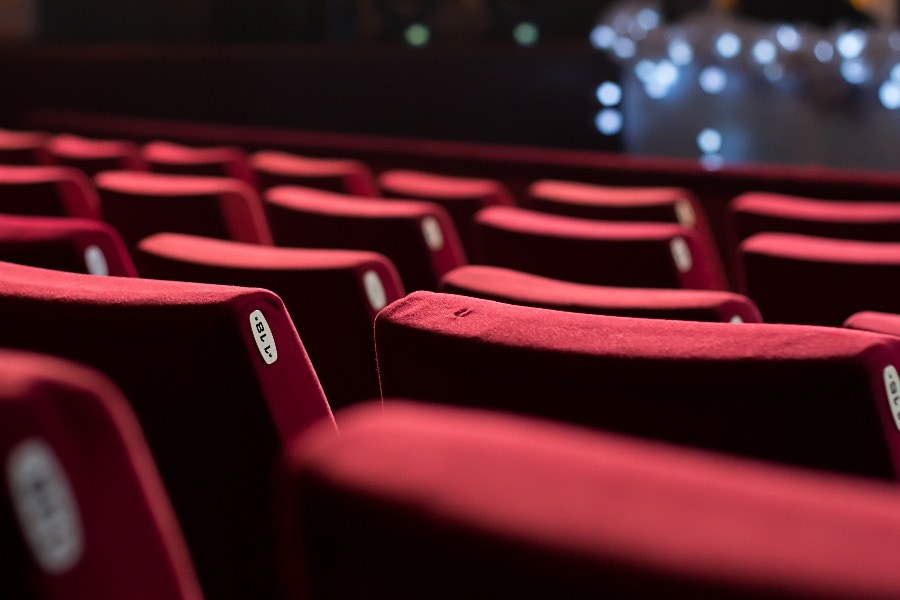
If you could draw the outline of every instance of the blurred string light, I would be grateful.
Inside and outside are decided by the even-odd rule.
[[[520,46],[532,46],[538,42],[540,35],[539,27],[535,23],[528,21],[524,21],[517,24],[512,33],[514,39]]]
[[[705,94],[716,95],[725,91],[733,79],[754,80],[778,87],[780,93],[804,94],[810,102],[832,102],[843,93],[858,95],[862,89],[887,110],[900,110],[900,32],[874,28],[864,29],[839,25],[829,29],[785,23],[773,25],[740,18],[729,14],[701,11],[690,14],[674,25],[663,21],[660,0],[624,0],[610,8],[590,33],[590,42],[597,49],[609,53],[638,79],[647,98],[656,101],[667,101],[680,86],[697,85]],[[620,106],[622,89],[610,87],[605,81],[595,92],[602,106],[596,117],[597,129],[608,136],[618,133],[624,128],[624,117]],[[704,164],[721,165],[721,151],[704,151]],[[712,139],[705,129],[703,141]]]
[[[419,47],[427,45],[430,40],[431,32],[427,26],[421,23],[414,23],[409,25],[404,32],[404,37],[406,41],[410,46]]]

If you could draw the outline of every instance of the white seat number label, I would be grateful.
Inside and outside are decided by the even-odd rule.
[[[7,458],[7,478],[15,512],[28,545],[37,563],[48,573],[60,575],[75,566],[83,555],[84,543],[82,526],[71,486],[54,452],[47,443],[39,439],[26,439],[13,448]]]
[[[900,379],[896,368],[891,364],[884,368],[883,374],[889,405],[893,416],[896,428],[900,431]]]
[[[250,315],[250,325],[253,336],[259,351],[266,364],[272,364],[278,359],[277,350],[272,333],[264,316],[260,310],[255,310]]]

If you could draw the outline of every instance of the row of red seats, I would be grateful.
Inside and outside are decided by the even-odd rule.
[[[318,596],[450,596],[486,588],[498,593],[566,590],[576,596],[606,591],[806,597],[891,597],[897,589],[891,570],[874,556],[890,549],[890,537],[866,537],[892,507],[896,492],[873,483],[626,440],[508,417],[424,407],[362,408],[338,419],[344,435],[338,438],[315,374],[293,340],[289,317],[271,294],[201,285],[95,278],[10,266],[0,303],[34,327],[11,334],[1,343],[65,356],[89,363],[113,376],[138,414],[190,548],[190,561],[176,551],[177,574],[158,577],[163,582],[178,581],[184,597],[191,597],[191,560],[209,597],[263,597],[274,589],[273,556],[262,519],[259,501],[269,497],[259,471],[291,443],[277,518],[288,587]],[[896,472],[896,339],[841,329],[648,321],[561,313],[444,294],[417,293],[392,303],[375,321],[379,372],[384,395],[521,412],[588,426],[818,469],[893,479]],[[161,249],[180,245],[186,258],[210,243],[208,256],[253,255],[227,243],[166,234],[155,238]],[[488,283],[507,275],[526,289],[538,289],[541,277],[473,265],[446,275],[443,285],[484,274]],[[797,524],[775,558],[771,529],[756,530],[770,519]],[[134,368],[137,339],[142,362],[173,380],[146,385],[146,370]],[[830,544],[853,544],[853,551],[836,556],[821,549]],[[733,537],[709,520],[711,514],[730,526],[743,525]],[[671,519],[685,525],[661,537],[658,528]],[[296,376],[290,384],[284,371],[265,372],[279,361]],[[223,492],[233,504],[208,510]],[[573,295],[589,291],[584,284],[566,284]],[[320,432],[295,437],[315,421]],[[221,432],[204,423],[212,410]],[[708,466],[707,479],[695,477],[699,464]],[[156,395],[167,401],[147,408]],[[240,439],[249,446],[225,448]],[[458,556],[473,557],[461,567]]]
[[[564,590],[580,597],[606,590],[762,597],[890,597],[900,590],[890,551],[895,549],[897,488],[859,478],[896,480],[900,461],[897,400],[900,337],[845,329],[761,324],[750,326],[586,315],[511,305],[456,295],[418,292],[391,304],[375,319],[378,366],[384,397],[409,396],[430,406],[362,407],[339,415],[340,436],[314,371],[280,299],[268,290],[74,274],[0,263],[0,308],[23,325],[4,329],[2,345],[65,357],[91,366],[116,381],[128,403],[103,378],[75,367],[10,353],[4,357],[2,439],[9,476],[11,510],[22,533],[1,538],[22,565],[13,582],[46,598],[198,598],[197,584],[208,598],[275,597],[279,579],[299,597],[441,596],[476,590]],[[268,477],[277,461],[284,461],[275,496]],[[485,413],[485,409],[530,414],[545,422]],[[667,446],[663,442],[715,450],[716,454]],[[596,430],[659,440],[650,444]],[[572,429],[545,421],[572,421]]]

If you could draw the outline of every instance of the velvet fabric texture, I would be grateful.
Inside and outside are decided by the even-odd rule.
[[[0,165],[0,212],[7,214],[46,216],[62,216],[91,219],[98,219],[100,215],[99,200],[92,181],[77,169],[66,167],[44,166],[18,166]]]
[[[131,258],[118,232],[106,223],[94,219],[0,215],[0,260],[39,267],[87,274],[136,277],[137,273]]]
[[[900,548],[897,486],[692,450],[509,415],[394,401],[352,409],[341,417],[342,435],[312,431],[291,445],[282,477],[283,549],[297,561],[287,574],[297,597],[470,598],[762,598],[831,599],[890,598],[900,595],[900,580],[894,559]]]
[[[371,170],[366,164],[358,160],[325,158],[298,155],[274,150],[262,150],[250,155],[251,166],[258,180],[260,189],[264,191],[273,187],[287,185],[306,187],[345,194],[370,197],[380,195]]]
[[[574,312],[618,316],[721,322],[760,322],[761,318],[755,304],[745,296],[727,291],[615,287],[575,283],[543,277],[500,267],[481,265],[467,265],[453,270],[442,278],[438,291],[454,294],[481,298],[513,304]]]
[[[157,234],[141,241],[136,255],[143,275],[152,278],[258,287],[273,291],[282,299],[297,329],[333,410],[354,402],[379,397],[379,391],[374,352],[373,322],[378,311],[404,294],[400,279],[392,263],[383,256],[372,252],[345,250],[278,248],[179,234]]]
[[[900,243],[852,241],[782,233],[760,233],[747,238],[740,246],[741,291],[755,300],[766,322],[798,323],[839,326],[852,314],[864,310],[900,312]]]
[[[711,256],[708,248],[695,231],[674,223],[614,222],[548,214],[516,207],[497,206],[483,209],[476,216],[476,249],[473,262],[514,269],[548,277],[583,283],[614,286],[707,289],[724,289],[725,280],[717,257]]]
[[[889,336],[832,328],[762,324],[708,323],[589,315],[511,305],[449,294],[415,292],[387,307],[376,317],[376,348],[383,396],[514,411],[578,424],[787,463],[882,478],[895,478],[900,469],[900,436],[889,406],[886,370],[900,364],[900,339]]]
[[[9,598],[39,598],[47,600],[94,600],[143,599],[199,600],[202,595],[176,518],[135,416],[117,387],[104,375],[75,363],[42,355],[2,349],[0,353],[0,451],[6,471],[0,508],[5,533],[0,538],[4,561],[3,596]]]
[[[738,242],[758,233],[769,232],[791,233],[832,238],[891,242],[900,240],[900,202],[869,202],[853,200],[828,200],[772,193],[748,192],[737,197],[729,205]]]
[[[93,139],[70,134],[61,134],[52,137],[44,146],[50,164],[72,167],[80,170],[89,176],[93,176],[102,171],[111,170],[147,170],[147,165],[141,156],[139,146],[133,141],[122,139]]]
[[[141,147],[141,155],[151,171],[159,173],[223,177],[228,177],[241,180],[256,189],[256,177],[250,167],[247,153],[241,148],[234,146],[214,146],[198,147],[157,140],[149,142]]]
[[[900,337],[900,314],[879,312],[875,311],[862,311],[852,315],[844,322],[843,326],[847,328],[873,332],[886,334]]]
[[[135,250],[140,240],[155,233],[164,232],[184,233],[260,244],[271,245],[272,239],[260,199],[254,190],[244,182],[228,178],[121,171],[108,171],[99,174],[95,179],[101,202],[104,219],[117,228],[131,251]]]
[[[466,262],[466,257],[451,219],[444,209],[431,202],[377,199],[349,196],[308,188],[279,186],[264,193],[264,203],[276,246],[367,250],[383,254],[394,263],[407,290],[435,290],[441,276]]]
[[[440,204],[452,218],[467,254],[472,257],[474,249],[474,216],[481,208],[497,205],[514,205],[515,201],[503,184],[496,180],[455,176],[408,170],[390,170],[378,175],[378,185],[386,197],[425,200]]]
[[[108,375],[123,391],[138,418],[175,509],[207,598],[270,598],[275,595],[269,468],[285,442],[318,420],[335,424],[324,394],[283,303],[274,293],[259,289],[130,278],[95,277],[0,263],[0,312],[16,316],[17,326],[4,327],[0,335],[0,345],[45,352],[80,361]]]

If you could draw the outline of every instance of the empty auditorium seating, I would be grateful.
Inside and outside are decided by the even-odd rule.
[[[402,170],[389,170],[379,175],[378,182],[382,192],[386,197],[426,200],[440,204],[450,214],[466,251],[471,257],[473,249],[473,223],[475,214],[482,208],[495,205],[515,205],[514,199],[502,183],[497,180],[443,175],[418,171]]]
[[[43,147],[50,135],[43,132],[0,129],[0,165],[32,165],[45,164],[49,159]]]
[[[757,322],[761,320],[758,310],[750,299],[741,295],[725,291],[614,287],[575,283],[543,277],[509,269],[482,265],[466,265],[447,273],[440,282],[439,291],[521,305],[575,312],[621,316],[727,322]]]
[[[118,233],[106,223],[91,219],[0,215],[0,260],[51,269],[98,275],[126,276],[133,277],[137,275],[133,262]]]
[[[852,200],[841,201],[820,199],[772,193],[748,192],[737,197],[729,204],[737,243],[754,234],[765,232],[781,232],[833,238],[891,242],[900,240],[900,202],[867,202]]]
[[[583,283],[618,286],[709,289],[725,289],[725,280],[717,259],[710,256],[709,249],[696,232],[673,223],[610,222],[547,214],[515,207],[498,206],[484,209],[476,215],[474,262],[510,268],[548,277]]]
[[[900,243],[851,241],[778,233],[761,233],[744,240],[739,248],[742,291],[753,299],[767,322],[799,323],[838,326],[853,313],[865,310],[900,312]]]
[[[271,598],[274,594],[274,567],[271,549],[270,488],[269,467],[285,442],[312,423],[333,420],[323,392],[284,305],[274,293],[259,289],[130,278],[96,277],[0,263],[0,312],[12,317],[0,333],[0,345],[55,354],[82,362],[108,375],[122,390],[137,416],[176,512],[207,598]]]
[[[403,295],[402,285],[393,264],[382,255],[363,251],[289,248],[278,248],[178,234],[157,234],[140,242],[136,256],[144,277],[259,287],[273,291],[284,301],[313,364],[332,408],[380,396],[374,353],[373,324],[375,315],[386,305]]]
[[[897,511],[898,491],[894,485],[767,464],[506,415],[397,402],[351,409],[343,420],[342,436],[307,434],[291,445],[282,477],[282,546],[293,597],[464,598],[472,597],[567,598],[764,598],[829,599],[890,598],[900,595],[900,580],[894,559],[900,548],[900,516]]]
[[[371,171],[367,165],[360,161],[351,159],[337,159],[310,157],[272,150],[263,150],[250,155],[251,166],[258,180],[259,188],[263,190],[282,185],[290,185],[320,189],[340,193],[362,196],[378,196],[378,189]]]
[[[50,163],[60,165],[74,167],[91,176],[106,170],[145,170],[147,166],[140,153],[139,145],[129,140],[105,140],[86,138],[70,134],[61,134],[52,137],[45,146]]]
[[[255,176],[250,167],[248,156],[243,149],[233,146],[217,146],[201,147],[187,146],[166,141],[151,141],[141,148],[142,157],[152,171],[160,173],[228,177],[242,180],[255,188],[256,184]]]
[[[176,232],[262,244],[271,244],[271,236],[260,199],[253,189],[244,182],[227,178],[120,171],[109,171],[98,174],[95,179],[100,198],[104,218],[118,229],[130,250],[134,251],[138,242],[145,237],[158,232]]]
[[[709,323],[587,315],[506,304],[456,295],[416,292],[386,307],[376,319],[376,349],[383,396],[454,403],[533,414],[589,426],[807,466],[891,478],[900,472],[900,435],[889,410],[886,380],[900,362],[900,339],[843,329],[785,325]]]
[[[0,594],[5,598],[38,598],[46,600],[94,600],[143,599],[198,600],[202,597],[185,543],[159,476],[135,417],[118,389],[104,375],[75,363],[37,354],[1,350],[0,355],[0,454],[5,473],[0,508],[3,533],[0,538],[5,573]]]
[[[373,199],[342,195],[314,189],[280,186],[264,192],[264,203],[276,245],[321,248],[342,248],[374,251],[383,254],[394,263],[407,290],[427,289],[434,290],[441,276],[456,267],[466,263],[466,258],[451,219],[439,205],[422,201]]]
[[[0,213],[26,215],[64,216],[99,219],[99,201],[92,181],[77,169],[53,166],[14,166],[0,165]]]

